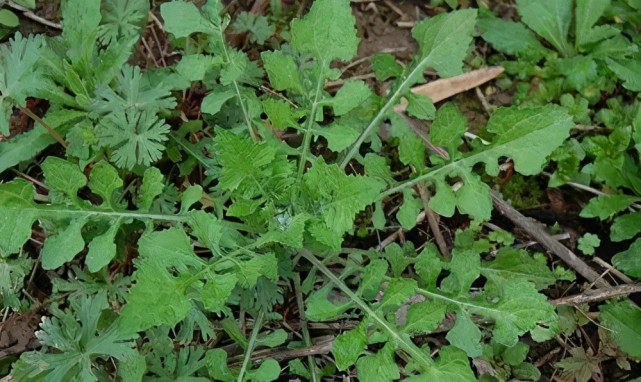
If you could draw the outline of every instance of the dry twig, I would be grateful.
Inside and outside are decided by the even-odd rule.
[[[633,284],[629,285],[622,285],[610,288],[587,290],[580,294],[576,295],[563,297],[549,301],[554,305],[576,305],[603,301],[611,298],[630,295],[631,294],[641,292],[641,284]]]
[[[570,250],[556,240],[539,225],[539,223],[523,215],[503,200],[496,192],[492,191],[492,197],[494,205],[498,211],[524,230],[546,248],[562,260],[569,266],[586,279],[600,288],[606,288],[611,287],[609,283],[601,278],[599,274],[580,258]]]
[[[438,247],[441,253],[446,260],[450,260],[450,253],[441,231],[439,225],[439,219],[438,215],[431,210],[428,205],[431,195],[428,189],[424,185],[420,184],[417,187],[420,196],[423,203],[424,211],[428,219],[428,223]]]
[[[32,20],[36,22],[55,29],[62,30],[62,24],[52,22],[41,17],[37,15],[27,8],[14,3],[9,1],[5,3],[7,5],[15,10],[22,12],[23,16]]]

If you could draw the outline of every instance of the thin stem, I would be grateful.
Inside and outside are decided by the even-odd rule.
[[[366,303],[348,287],[321,262],[310,252],[303,250],[302,252],[303,256],[322,272],[329,280],[352,300],[364,312],[377,324],[377,326],[387,332],[394,343],[399,345],[399,347],[409,355],[417,362],[425,368],[428,368],[433,365],[433,360],[427,354],[406,338],[401,336],[392,326]]]
[[[240,92],[240,88],[237,81],[234,80],[233,83],[237,98],[243,114],[245,122],[249,131],[250,136],[253,140],[257,140],[257,137],[253,129],[252,124],[247,111],[245,103],[244,103]],[[231,62],[231,58],[227,49],[226,41],[225,41],[223,28],[219,28],[219,35],[221,43],[222,48],[227,61],[229,63]]]
[[[251,355],[256,344],[257,337],[262,326],[262,324],[265,315],[263,310],[260,310],[257,317],[255,319],[254,325],[250,339],[248,344],[240,371],[237,380],[239,382],[244,382],[244,376],[247,370],[247,368],[251,359]]]
[[[380,109],[378,113],[357,139],[341,162],[340,167],[344,169],[360,148],[361,145],[371,132],[375,128],[380,124],[387,113],[398,101],[403,93],[409,88],[410,82],[418,73],[422,71],[425,64],[429,59],[431,55],[428,55],[418,64],[415,67],[391,95],[388,99],[384,106]]]
[[[312,105],[310,114],[306,122],[303,143],[300,159],[297,176],[298,184],[300,184],[304,171],[307,159],[307,156],[310,146],[312,134],[311,134],[317,110],[319,103],[319,99],[322,92],[323,77],[324,73],[322,70],[319,74],[319,79],[317,83],[316,90],[314,98]]]
[[[312,342],[307,323],[307,320],[304,308],[303,299],[301,289],[301,282],[299,273],[294,273],[294,289],[300,317],[300,324],[301,330],[303,334],[303,339],[306,347],[311,348],[312,346]],[[312,382],[318,382],[318,377],[316,373],[316,369],[313,356],[308,354],[307,359]]]
[[[26,115],[45,128],[59,144],[60,143],[66,150],[68,146],[60,134],[51,127],[43,120],[29,109],[21,106],[17,107]]]
[[[3,207],[6,209],[15,208],[24,213],[33,212],[36,216],[40,216],[49,214],[54,215],[70,215],[68,216],[81,215],[87,217],[91,216],[130,219],[145,219],[174,222],[183,222],[187,220],[187,217],[182,215],[170,215],[149,213],[132,211],[107,211],[91,209],[80,209],[60,208],[56,206],[44,205],[39,205],[34,207]]]

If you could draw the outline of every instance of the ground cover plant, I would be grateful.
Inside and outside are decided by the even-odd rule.
[[[15,381],[194,381],[355,380],[366,381],[639,380],[641,352],[640,261],[641,135],[639,36],[641,5],[637,0],[519,0],[512,2],[351,2],[344,0],[229,2],[220,1],[66,0],[51,9],[29,3],[24,18],[51,28],[39,34],[12,23],[0,51],[0,276],[0,372]],[[506,74],[474,91],[456,90],[456,83],[490,65],[503,65]],[[371,37],[393,22],[408,44],[405,50],[369,48]],[[447,97],[424,92],[426,82],[445,84]]]

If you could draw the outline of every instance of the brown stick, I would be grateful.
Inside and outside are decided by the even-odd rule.
[[[271,349],[253,352],[251,358],[252,362],[259,362],[265,360],[263,359],[271,358],[277,361],[282,361],[290,359],[323,354],[328,354],[331,350],[333,344],[334,336],[331,337],[311,346],[306,348],[286,350],[277,350],[275,351]],[[240,364],[244,355],[241,355],[230,358],[229,362],[230,366]]]
[[[67,144],[59,133],[52,128],[43,120],[29,109],[25,107],[18,106],[19,109],[26,115],[45,128],[55,140],[61,144],[66,150]]]
[[[441,231],[439,226],[438,215],[431,210],[428,205],[431,195],[428,189],[422,184],[418,184],[417,186],[423,205],[425,213],[428,219],[428,223],[431,231],[433,235],[438,247],[441,253],[446,260],[450,260],[451,256],[448,248]]]
[[[493,190],[491,194],[494,205],[498,211],[524,230],[546,248],[562,260],[569,266],[586,279],[600,288],[607,288],[611,285],[606,281],[586,263],[570,250],[553,238],[536,222],[532,219],[526,217],[508,204]]]
[[[631,285],[621,285],[604,289],[588,290],[578,295],[568,296],[549,301],[554,305],[577,305],[587,303],[597,302],[620,296],[626,296],[635,293],[641,292],[641,284],[633,284]]]
[[[600,265],[607,270],[613,275],[614,275],[624,282],[628,284],[630,284],[634,283],[634,281],[621,272],[616,269],[612,265],[598,257],[594,257],[594,262]]]

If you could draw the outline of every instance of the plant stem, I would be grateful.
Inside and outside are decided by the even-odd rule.
[[[75,215],[105,217],[116,218],[148,219],[161,221],[182,222],[186,221],[187,217],[183,215],[172,215],[158,214],[130,211],[107,211],[91,209],[81,209],[59,208],[57,206],[39,205],[36,207],[19,207],[20,211],[26,213],[33,211],[36,216],[49,215],[64,215],[73,216]],[[13,207],[3,207],[8,209]]]
[[[313,126],[319,103],[319,99],[322,92],[322,87],[324,80],[324,71],[321,70],[317,84],[314,99],[311,108],[310,114],[306,122],[305,127],[302,149],[301,152],[299,162],[297,178],[297,184],[300,184],[304,171],[307,160],[307,156],[310,146]]]
[[[300,325],[303,335],[303,337],[306,347],[310,348],[312,347],[312,343],[307,324],[307,320],[304,308],[303,299],[300,284],[301,286],[300,274],[295,272],[294,277],[294,288],[295,294],[300,316]],[[316,369],[313,357],[309,354],[307,357],[309,371],[310,373],[312,382],[318,382],[318,377],[316,373]]]
[[[18,106],[22,113],[23,113],[45,128],[59,144],[60,143],[66,150],[68,146],[60,134],[51,127],[43,120],[29,109],[24,107]]]
[[[256,344],[256,340],[262,325],[264,318],[264,311],[260,310],[257,317],[255,319],[254,325],[250,339],[248,344],[240,371],[237,380],[239,382],[244,382],[244,376],[247,370],[248,365],[251,359],[251,355]]]
[[[413,70],[407,75],[393,93],[389,97],[383,107],[379,111],[378,113],[357,139],[341,162],[340,167],[344,169],[360,148],[361,145],[370,134],[374,128],[378,127],[388,112],[398,101],[402,95],[410,86],[413,80],[418,73],[422,72],[431,57],[431,53],[415,66]]]
[[[252,140],[256,141],[258,139],[253,129],[251,121],[249,117],[247,109],[240,92],[240,88],[237,81],[234,79],[233,83],[237,98],[242,111],[245,122]],[[224,31],[223,28],[219,28],[219,35],[222,47],[227,63],[231,63],[231,58],[228,51],[227,46],[224,35]]]
[[[321,262],[309,251],[303,250],[302,255],[323,273],[328,277],[331,282],[350,298],[353,302],[375,322],[379,328],[387,332],[393,342],[409,355],[420,365],[426,369],[433,365],[433,360],[422,350],[416,346],[413,342],[402,336],[393,328],[391,324],[381,317],[365,302],[336,276]]]

